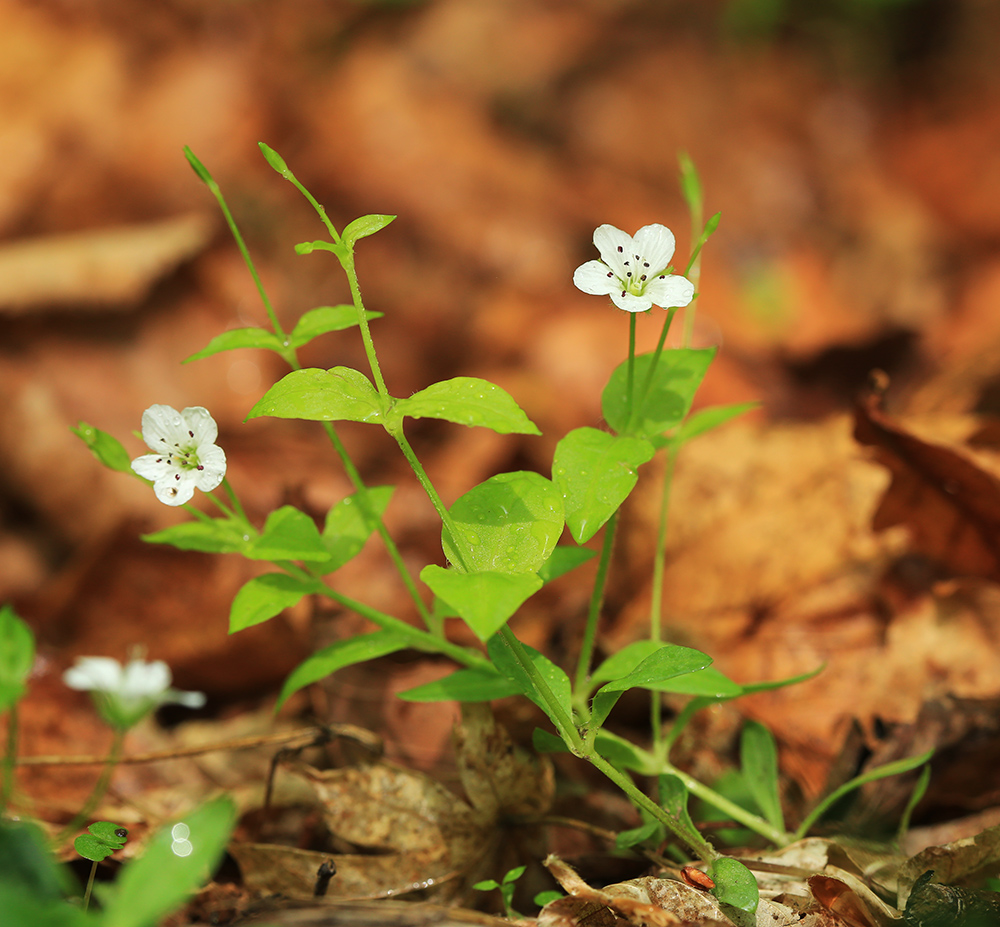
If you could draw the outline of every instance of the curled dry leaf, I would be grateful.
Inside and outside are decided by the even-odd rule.
[[[872,392],[857,403],[854,435],[859,442],[876,448],[875,458],[891,472],[892,480],[873,517],[873,527],[878,532],[897,525],[905,525],[911,534],[911,547],[954,575],[1000,580],[1000,479],[971,458],[971,454],[918,438],[910,431],[891,421],[881,410],[880,393]]]
[[[207,244],[214,222],[200,214],[189,214],[155,222],[42,237],[8,243],[0,248],[0,313],[19,314],[40,307],[102,306],[128,308],[141,300],[158,278],[197,253]]]

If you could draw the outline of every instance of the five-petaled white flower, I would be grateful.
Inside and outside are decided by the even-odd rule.
[[[65,671],[63,678],[66,685],[77,690],[90,691],[103,718],[116,729],[125,730],[131,728],[150,712],[163,704],[173,703],[200,709],[205,703],[204,693],[179,691],[171,688],[171,671],[164,661],[145,662],[141,659],[132,659],[124,667],[117,660],[107,657],[77,657],[77,664]]]
[[[632,312],[646,311],[655,305],[665,308],[687,306],[694,297],[694,286],[686,277],[666,273],[675,248],[675,238],[669,229],[659,223],[640,228],[634,237],[606,223],[595,230],[593,241],[603,260],[592,260],[578,267],[574,274],[574,284],[584,292],[593,295],[609,295],[618,308]]]
[[[161,502],[174,507],[190,501],[196,487],[204,492],[212,491],[222,482],[226,471],[226,459],[224,451],[214,443],[218,433],[217,424],[204,407],[189,407],[178,413],[172,406],[157,404],[147,409],[142,416],[142,435],[146,443],[155,453],[141,456],[132,461],[132,469],[141,476],[154,482],[154,492]]]

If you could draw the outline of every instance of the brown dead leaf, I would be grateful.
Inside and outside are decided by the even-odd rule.
[[[943,445],[922,440],[886,417],[881,410],[879,394],[871,393],[857,404],[854,435],[859,442],[876,448],[875,458],[892,473],[892,481],[873,516],[873,526],[877,532],[898,525],[904,525],[909,529],[912,547],[956,576],[1000,579],[1000,481],[964,454]]]
[[[200,251],[207,244],[214,222],[204,215],[195,213],[150,223],[92,230],[13,242],[0,247],[0,310],[8,314],[22,314],[34,308],[61,308],[98,305],[108,308],[130,308],[139,301],[159,277]]]
[[[973,837],[956,841],[944,846],[928,847],[909,859],[901,866],[898,874],[900,907],[904,908],[914,882],[927,870],[935,870],[935,882],[950,883],[960,883],[966,880],[974,881],[987,875],[995,875],[1000,861],[1000,826],[993,826]]]
[[[264,922],[271,927],[463,927],[468,924],[483,927],[510,927],[510,921],[476,911],[421,902],[385,901],[372,902],[318,901],[307,904],[282,899],[276,902],[270,899],[254,907],[254,925]]]

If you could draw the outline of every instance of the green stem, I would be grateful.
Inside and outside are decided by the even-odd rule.
[[[577,697],[585,701],[589,686],[589,676],[595,642],[597,626],[603,601],[613,548],[619,511],[615,511],[605,525],[602,549],[589,606],[587,621],[585,627],[577,666],[574,689]]]
[[[637,807],[645,811],[662,824],[673,834],[682,841],[697,855],[706,862],[719,858],[720,854],[705,840],[696,833],[689,833],[687,829],[681,826],[658,804],[638,788],[629,776],[618,770],[597,753],[592,753],[585,758],[624,792]]]
[[[377,391],[384,400],[391,401],[380,367],[375,350],[362,298],[355,268],[353,249],[338,249],[337,256],[347,277],[354,305],[357,312],[360,332],[362,337],[364,347]]]
[[[86,887],[85,894],[83,900],[82,907],[85,913],[88,909],[97,868],[97,860],[92,861],[92,866]]]
[[[91,815],[108,789],[113,772],[120,759],[125,736],[127,731],[116,727],[111,748],[100,777],[94,789],[82,808],[66,827],[55,837],[54,844],[58,847],[70,836],[76,832],[80,827]]]
[[[18,732],[18,716],[17,703],[15,702],[8,710],[8,724],[7,741],[4,762],[2,791],[0,789],[0,813],[6,810],[13,794],[14,784],[14,776],[17,754]]]

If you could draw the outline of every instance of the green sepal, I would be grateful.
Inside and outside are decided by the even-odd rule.
[[[393,415],[403,417],[440,419],[467,426],[486,427],[500,434],[540,434],[539,430],[510,395],[499,386],[483,379],[468,377],[458,377],[436,383],[406,398],[398,400],[393,409]]]
[[[653,352],[634,357],[632,412],[629,416],[627,390],[629,361],[625,361],[616,368],[602,394],[602,412],[607,423],[616,433],[651,438],[678,426],[688,414],[695,395],[716,352],[715,348],[699,349],[680,348],[664,350],[658,357]]]
[[[553,480],[563,494],[567,526],[576,542],[581,545],[591,538],[621,506],[636,484],[638,467],[650,460],[656,451],[647,439],[614,435],[588,426],[569,432],[557,445],[552,465]]]
[[[69,429],[75,434],[82,439],[97,459],[104,465],[117,472],[131,472],[131,458],[121,443],[111,435],[81,420],[76,427]]]
[[[454,541],[446,527],[442,532],[442,543],[446,557],[457,569],[471,572],[536,573],[552,554],[564,526],[562,495],[552,482],[531,470],[498,474],[472,488],[455,502],[449,510],[459,536]],[[461,545],[460,555],[454,543]]]
[[[370,380],[358,371],[347,367],[335,367],[328,370],[308,368],[293,371],[274,384],[252,408],[246,419],[264,416],[322,421],[344,420],[370,423],[381,421],[383,417],[382,402]]]
[[[485,642],[508,620],[527,599],[541,589],[543,582],[535,573],[502,573],[490,571],[464,573],[430,564],[421,571],[420,578],[441,599],[452,607],[481,641]]]
[[[283,158],[273,149],[264,142],[259,142],[258,145],[267,163],[278,173],[287,179],[291,174]]]
[[[320,680],[345,667],[378,658],[410,647],[412,642],[409,637],[394,631],[379,630],[371,633],[343,639],[320,650],[303,661],[289,676],[284,683],[275,707],[276,712],[292,694],[302,688]]]
[[[231,605],[229,625],[230,634],[261,623],[295,605],[307,594],[319,591],[319,584],[302,580],[284,573],[269,573],[251,579],[237,592]]]

